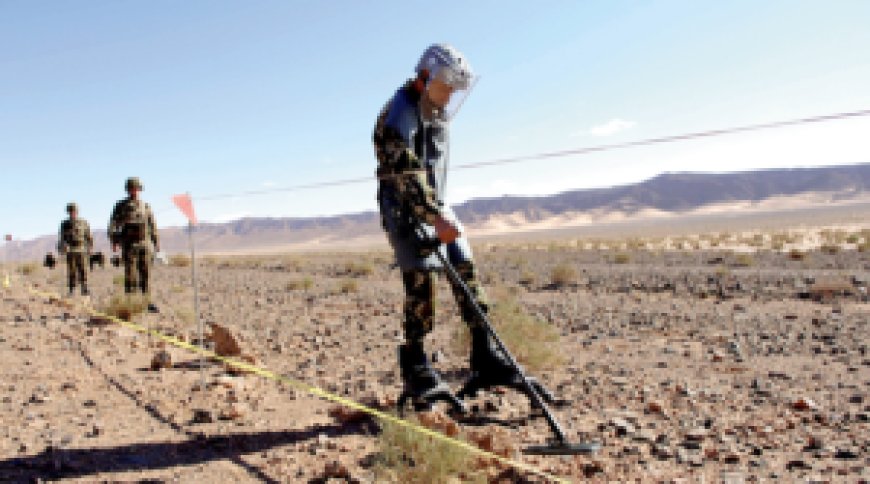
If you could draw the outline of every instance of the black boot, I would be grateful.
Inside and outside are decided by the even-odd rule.
[[[451,404],[456,411],[464,412],[465,408],[442,380],[439,374],[430,364],[421,344],[410,343],[399,347],[399,362],[404,388],[398,402],[400,412],[409,399],[413,403],[415,410],[429,410],[436,401],[445,401]]]
[[[482,328],[475,328],[471,330],[472,344],[470,360],[470,366],[472,377],[477,376],[489,384],[487,386],[505,385],[512,386],[521,383],[521,377],[516,367],[513,366],[488,333]]]
[[[524,380],[518,368],[512,364],[505,354],[485,329],[479,327],[471,329],[472,343],[470,362],[471,376],[457,395],[462,399],[471,396],[475,396],[479,390],[483,390],[496,386],[504,386],[512,388],[525,394],[534,402],[530,390],[534,390],[546,403],[552,403],[556,401],[553,395],[548,391],[533,377],[528,377]]]

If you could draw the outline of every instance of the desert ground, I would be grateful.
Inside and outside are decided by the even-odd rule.
[[[572,440],[599,442],[598,453],[568,457],[524,455],[522,448],[546,442],[550,435],[546,422],[530,413],[527,398],[509,389],[482,393],[468,402],[477,414],[455,425],[442,407],[416,417],[427,424],[570,481],[715,482],[867,482],[870,478],[870,328],[870,230],[846,224],[837,228],[717,232],[679,236],[489,240],[475,244],[479,273],[492,302],[498,330],[533,375],[571,405],[552,409]],[[64,291],[64,269],[17,263],[5,265],[12,277],[0,301],[0,481],[159,482],[488,482],[540,482],[544,478],[429,443],[424,437],[408,435],[288,385],[250,374],[234,374],[218,362],[204,361],[188,351],[87,314],[83,305],[118,313],[121,270],[108,265],[91,273],[91,297],[47,298],[26,289]],[[224,326],[236,340],[244,358],[273,372],[388,411],[401,390],[395,351],[401,340],[402,291],[399,273],[386,249],[354,253],[302,253],[248,256],[204,256],[197,265],[202,322]],[[133,311],[132,321],[187,341],[198,342],[189,259],[179,255],[153,270],[153,295],[159,314]],[[468,375],[463,328],[445,280],[439,282],[436,324],[427,346],[450,385],[457,390]]]

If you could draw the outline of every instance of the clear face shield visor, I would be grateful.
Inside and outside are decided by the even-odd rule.
[[[449,121],[454,118],[477,83],[479,76],[469,75],[467,73],[457,74],[449,69],[441,69],[434,77],[434,79],[451,88],[448,94],[449,97],[442,108],[443,118]]]

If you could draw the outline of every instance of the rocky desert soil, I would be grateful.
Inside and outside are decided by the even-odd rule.
[[[547,244],[479,245],[476,255],[482,279],[491,293],[511,292],[525,311],[560,336],[549,349],[562,357],[559,366],[535,373],[555,394],[573,403],[553,410],[571,438],[601,443],[597,454],[565,457],[524,456],[523,447],[544,443],[550,434],[543,418],[531,418],[526,398],[510,390],[481,394],[470,403],[487,417],[461,425],[475,432],[496,434],[505,453],[567,480],[669,482],[867,482],[870,478],[870,308],[867,297],[870,252],[851,249],[793,253],[764,250],[750,254],[711,250],[599,250]],[[46,480],[129,482],[368,482],[402,478],[400,474],[378,474],[381,439],[376,423],[337,412],[336,405],[259,376],[230,374],[222,365],[206,361],[201,373],[197,356],[153,338],[88,316],[80,305],[107,308],[122,271],[110,266],[92,272],[92,296],[57,300],[28,293],[26,286],[61,291],[64,270],[20,266],[0,299],[0,478],[13,483]],[[401,333],[402,292],[399,274],[386,252],[207,258],[198,264],[201,319],[228,328],[246,357],[274,372],[359,401],[388,406],[401,391],[395,356]],[[136,314],[133,321],[189,341],[197,341],[189,267],[179,258],[154,270],[154,298],[161,312]],[[436,328],[427,347],[454,389],[467,377],[467,355],[454,339],[461,324],[445,281],[439,284]],[[485,471],[491,480],[538,482],[540,477],[493,466]]]

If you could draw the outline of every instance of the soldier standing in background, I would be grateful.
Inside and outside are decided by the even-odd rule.
[[[77,282],[81,284],[81,295],[88,295],[86,261],[93,247],[93,241],[89,225],[85,220],[78,217],[78,206],[74,203],[70,203],[65,207],[69,217],[61,223],[59,232],[57,248],[60,255],[66,254],[69,294],[72,295]]]
[[[113,209],[108,228],[108,232],[113,252],[117,252],[120,246],[125,272],[125,292],[129,294],[139,290],[144,294],[149,295],[149,276],[152,256],[153,252],[159,252],[159,242],[157,230],[152,211],[149,205],[140,199],[139,195],[143,187],[137,176],[126,179],[125,189],[129,195],[117,203]],[[148,309],[153,312],[157,311],[156,306],[149,301]]]

